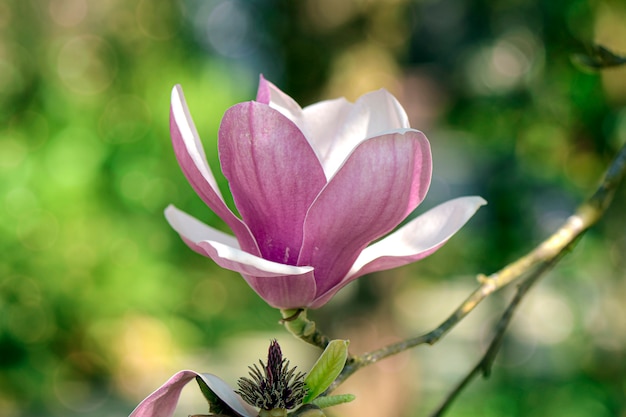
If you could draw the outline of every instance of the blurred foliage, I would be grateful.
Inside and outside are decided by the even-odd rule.
[[[194,194],[177,166],[168,138],[169,92],[174,83],[182,84],[213,168],[225,193],[228,185],[217,171],[216,134],[221,116],[229,106],[254,97],[259,72],[303,104],[338,96],[354,98],[369,90],[385,87],[398,96],[414,125],[431,138],[435,161],[434,181],[424,208],[458,195],[481,194],[490,204],[439,253],[413,266],[361,280],[313,316],[336,337],[351,337],[353,349],[377,348],[383,338],[407,336],[433,328],[471,288],[474,273],[494,271],[546,236],[594,187],[607,162],[626,138],[626,71],[622,66],[594,74],[577,71],[569,58],[595,42],[623,55],[626,50],[626,6],[620,1],[358,0],[254,1],[232,0],[185,0],[162,2],[146,0],[4,0],[0,5],[0,373],[0,416],[127,415],[136,403],[176,370],[198,364],[201,371],[213,371],[232,341],[242,334],[279,334],[278,313],[265,305],[238,276],[191,252],[165,222],[161,213],[170,202],[218,227],[225,227]],[[623,186],[606,217],[528,299],[489,382],[474,384],[452,409],[450,416],[626,415],[626,225],[623,216],[626,198]],[[394,395],[356,389],[357,401],[337,409],[343,415],[371,415],[371,395],[377,395],[388,415],[423,415],[478,357],[505,297],[490,301],[431,353],[413,352],[410,366],[379,376]],[[236,379],[246,366],[235,366],[226,377]],[[381,324],[389,333],[368,330],[371,323]]]

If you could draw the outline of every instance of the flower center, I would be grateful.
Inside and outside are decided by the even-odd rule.
[[[274,339],[270,345],[266,364],[259,360],[260,367],[256,364],[250,367],[250,378],[240,378],[238,382],[239,390],[237,391],[246,402],[261,409],[259,417],[283,417],[287,415],[287,410],[295,408],[301,404],[306,392],[304,381],[305,374],[301,372],[296,373],[296,367],[289,368],[289,362],[283,358],[279,344]]]

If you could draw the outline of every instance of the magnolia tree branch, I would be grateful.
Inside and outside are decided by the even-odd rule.
[[[342,372],[330,387],[328,392],[332,391],[359,369],[393,355],[422,344],[434,344],[446,334],[488,296],[494,292],[508,285],[537,268],[540,276],[545,270],[541,265],[554,265],[567,248],[585,231],[597,222],[602,216],[611,202],[616,189],[626,173],[626,145],[624,145],[610,165],[600,185],[594,194],[581,205],[573,215],[569,217],[559,229],[534,249],[522,257],[498,271],[488,276],[482,274],[478,275],[479,286],[446,320],[433,330],[420,336],[402,341],[359,356],[350,356]],[[528,278],[527,282],[533,283],[538,277],[534,279]],[[511,304],[514,311],[517,302]],[[526,293],[527,289],[521,293],[521,297]]]
[[[626,143],[614,158],[595,193],[576,209],[574,214],[569,217],[559,229],[527,254],[488,276],[480,273],[477,278],[480,285],[454,312],[435,329],[420,336],[389,345],[359,356],[349,355],[345,365],[341,373],[323,395],[327,395],[358,370],[393,355],[423,344],[433,345],[437,342],[491,294],[515,282],[520,281],[516,294],[503,314],[497,324],[494,337],[487,351],[477,364],[443,401],[437,409],[432,413],[431,417],[441,416],[465,387],[479,374],[488,377],[491,371],[491,367],[500,348],[507,328],[522,299],[545,272],[554,266],[579,237],[602,217],[610,204],[618,186],[626,174]],[[317,328],[314,322],[306,318],[306,309],[280,310],[283,317],[281,322],[293,335],[308,343],[323,349],[328,345],[330,339]],[[595,56],[583,62],[588,68],[599,69],[626,63],[626,57],[616,55],[599,45],[596,49]]]
[[[429,417],[438,417],[442,416],[452,403],[467,385],[481,373],[486,379],[491,373],[491,368],[504,339],[505,332],[522,300],[531,288],[550,268],[556,264],[564,252],[561,252],[558,256],[545,263],[522,281],[518,287],[515,295],[499,320],[495,328],[495,335],[486,352],[476,365],[448,395],[437,408],[433,412]]]
[[[489,375],[492,363],[499,348],[506,329],[521,300],[536,281],[564,255],[566,251],[579,236],[598,221],[607,209],[620,182],[626,174],[626,143],[610,165],[600,185],[592,196],[579,206],[573,215],[569,217],[559,229],[530,252],[491,275],[479,274],[477,278],[480,285],[449,317],[436,328],[425,334],[393,344],[359,356],[350,355],[341,373],[325,393],[330,393],[359,369],[393,355],[423,344],[435,344],[489,295],[524,277],[515,296],[498,323],[495,336],[487,352],[477,365],[451,393],[434,413],[433,416],[440,416],[468,383],[481,373],[485,376]],[[306,310],[282,310],[282,322],[291,333],[306,342],[323,349],[328,345],[330,339],[317,328],[314,322],[306,318]]]

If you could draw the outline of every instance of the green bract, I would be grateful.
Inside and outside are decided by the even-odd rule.
[[[346,340],[333,340],[328,345],[320,357],[310,371],[304,381],[305,385],[308,390],[303,400],[304,405],[309,403],[325,391],[337,377],[344,367],[348,353],[348,346],[349,342]]]
[[[353,401],[356,397],[352,394],[339,394],[341,395],[322,396],[315,399],[310,403],[323,409],[329,407],[334,406]]]

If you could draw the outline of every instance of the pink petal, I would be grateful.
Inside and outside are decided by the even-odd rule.
[[[303,111],[303,122],[296,122],[305,126],[305,131],[309,140],[319,156],[327,178],[331,178],[340,167],[351,152],[364,140],[400,129],[406,129],[410,127],[407,115],[395,97],[385,90],[381,89],[362,96],[353,104],[342,99],[320,102],[307,107]]]
[[[231,211],[226,205],[207,162],[205,154],[196,129],[187,107],[181,87],[177,85],[172,91],[170,117],[170,131],[176,156],[183,172],[194,189],[207,205],[231,227],[241,246],[251,253],[259,254],[259,250],[253,237],[245,224],[238,218]]]
[[[171,225],[194,250],[213,259],[216,263],[222,267],[242,274],[260,277],[278,277],[288,275],[302,275],[310,272],[314,269],[309,266],[296,266],[274,262],[251,254],[242,250],[238,247],[237,242],[234,238],[205,224],[170,205],[166,210],[166,218]]]
[[[294,100],[261,75],[257,97],[257,101],[266,104],[275,109],[296,124],[311,144],[322,164],[326,177],[331,178],[353,149],[364,140],[399,129],[406,129],[410,127],[406,113],[396,98],[387,91],[383,89],[362,95],[354,104],[342,98],[319,102],[302,109]]]
[[[315,298],[316,290],[316,284],[313,270],[305,274],[268,277],[250,276],[242,275],[253,290],[270,306],[279,309],[291,309],[306,308],[312,303]]]
[[[239,249],[236,239],[205,224],[170,205],[166,210],[166,217],[171,226],[179,233],[187,245],[196,252],[211,258],[222,267],[240,273],[252,288],[269,304],[277,308],[295,308],[306,307],[315,297],[316,287],[313,268],[309,266],[301,267],[272,262],[245,252]]]
[[[229,182],[235,203],[243,219],[255,237],[263,258],[281,263],[295,265],[302,243],[302,226],[307,210],[326,182],[322,168],[312,149],[299,129],[280,113],[266,105],[255,102],[247,102],[231,107],[224,116],[219,133],[219,150],[223,172]]]
[[[285,275],[299,275],[309,273],[314,269],[309,266],[296,266],[278,263],[253,255],[234,247],[228,246],[222,243],[214,241],[203,241],[199,242],[193,242],[198,246],[219,265],[227,269],[238,272],[242,274],[253,275],[260,277],[275,277]]]
[[[295,122],[301,129],[315,151],[324,169],[327,178],[331,177],[352,149],[362,141],[367,137],[345,141],[345,134],[349,131],[359,135],[359,126],[346,126],[347,121],[354,110],[354,104],[342,98],[319,102],[305,108]],[[341,149],[342,145],[350,149],[340,155],[332,155],[336,150]],[[338,164],[333,164],[335,160],[339,160]]]
[[[304,244],[298,264],[303,265],[314,265],[318,283],[317,294],[321,295],[339,283],[348,272],[359,254],[369,243],[393,230],[423,199],[430,183],[431,173],[431,155],[428,140],[420,131],[409,130],[402,133],[388,134],[368,140],[357,147],[311,207],[305,222]]]
[[[256,101],[265,104],[269,104],[271,100],[272,88],[273,84],[266,80],[262,73],[259,77],[259,84],[257,92]]]
[[[311,308],[316,308],[324,304],[340,289],[360,276],[370,273],[399,267],[422,259],[436,251],[465,224],[486,201],[480,197],[471,196],[453,199],[437,206],[414,219],[393,233],[368,247],[363,250],[342,282],[337,285],[313,303]]]
[[[276,87],[274,84],[268,81],[261,75],[260,78],[256,102],[263,104],[268,105],[278,111],[294,123],[302,130],[305,126],[301,125],[302,117],[302,108],[298,105],[296,101]]]
[[[293,98],[283,92],[272,83],[265,79],[262,73],[259,78],[259,84],[256,101],[263,104],[270,105],[277,109],[282,109],[279,111],[289,118],[289,114],[296,116],[301,113],[301,108]]]
[[[271,306],[277,308],[299,308],[308,306],[316,296],[316,285],[313,268],[309,266],[295,266],[277,263],[255,256],[235,248],[213,241],[203,241],[195,244],[199,247],[221,267],[240,273],[255,292]]]
[[[181,392],[185,385],[191,381],[197,376],[201,378],[214,393],[232,409],[244,417],[256,417],[258,412],[242,400],[240,396],[233,391],[228,384],[215,375],[209,374],[201,374],[194,371],[186,370],[177,373],[164,384],[141,402],[130,415],[130,417],[171,417],[174,413]]]
[[[261,75],[257,97],[257,101],[268,105],[279,112],[290,120],[299,128],[313,148],[318,158],[322,162],[329,158],[329,153],[332,148],[332,144],[336,142],[337,132],[348,117],[353,104],[342,98],[317,103],[308,107],[304,110],[290,97],[284,93]],[[325,172],[327,179],[329,174]]]
[[[171,227],[187,241],[193,243],[195,247],[191,247],[197,252],[204,254],[204,250],[198,247],[195,243],[208,240],[220,242],[225,245],[240,249],[237,239],[235,237],[213,228],[171,205],[165,209],[165,216]]]
[[[395,232],[366,248],[357,259],[347,277],[349,279],[369,273],[398,267],[422,259],[440,247],[460,229],[486,202],[483,198],[476,196],[468,196],[450,200],[435,207],[412,220]]]

